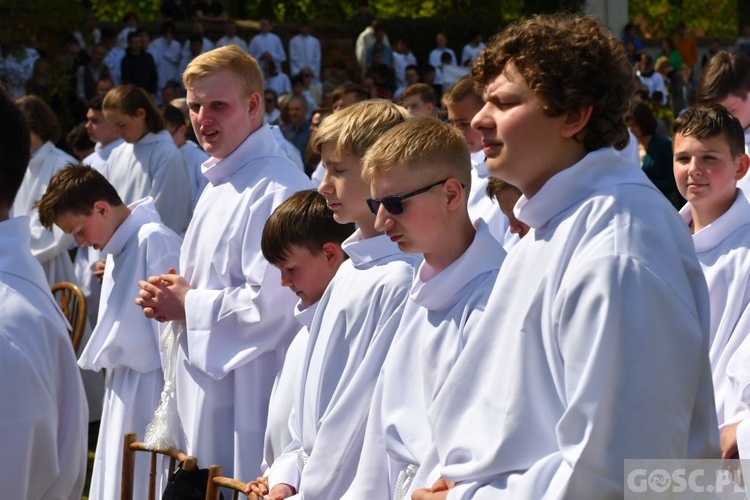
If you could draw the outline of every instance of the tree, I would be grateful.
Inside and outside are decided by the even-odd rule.
[[[643,30],[647,37],[658,38],[664,36],[672,36],[677,33],[678,28],[682,23],[694,33],[708,37],[736,37],[739,30],[737,14],[739,10],[737,0],[629,0],[630,18],[642,26]]]

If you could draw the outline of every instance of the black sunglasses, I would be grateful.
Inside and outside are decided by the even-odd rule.
[[[370,198],[366,200],[368,207],[373,215],[377,215],[378,209],[381,204],[385,207],[386,211],[393,215],[398,215],[404,212],[403,200],[425,192],[436,186],[443,184],[450,179],[445,179],[411,192],[400,196],[392,196],[386,197],[381,200]]]

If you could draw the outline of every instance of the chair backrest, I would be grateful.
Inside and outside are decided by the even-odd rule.
[[[173,477],[177,462],[182,462],[182,469],[189,471],[197,470],[197,461],[195,457],[189,456],[182,452],[171,448],[164,450],[154,450],[147,448],[143,442],[136,441],[136,433],[127,433],[124,438],[121,483],[121,500],[132,500],[134,488],[135,456],[136,452],[141,451],[150,453],[149,481],[148,490],[148,500],[155,500],[156,494],[157,459],[159,455],[170,457],[169,470],[169,480]]]
[[[85,297],[83,293],[75,284],[68,282],[60,282],[51,287],[52,294],[66,317],[72,328],[69,332],[75,353],[77,355],[83,336],[86,323],[87,313],[87,305]]]
[[[222,467],[218,465],[211,465],[209,469],[208,483],[207,487],[206,500],[219,500],[220,489],[225,488],[232,491],[232,500],[239,500],[240,493],[245,498],[245,490],[248,484],[234,479],[222,476]],[[250,500],[260,500],[258,496],[253,492],[246,496]]]

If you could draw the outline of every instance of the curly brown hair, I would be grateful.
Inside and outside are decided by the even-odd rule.
[[[504,71],[507,64],[512,64],[524,79],[531,90],[542,101],[544,112],[549,116],[559,116],[570,110],[589,105],[593,106],[591,117],[584,128],[576,137],[589,152],[610,145],[622,150],[628,143],[628,133],[624,118],[635,90],[634,74],[623,45],[607,28],[593,18],[577,14],[535,15],[513,24],[493,37],[472,66],[472,75],[477,89],[482,90]]]

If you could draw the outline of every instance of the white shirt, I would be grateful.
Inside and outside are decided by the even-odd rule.
[[[276,76],[264,77],[265,89],[269,89],[273,90],[280,96],[284,94],[290,93],[292,90],[291,82],[288,76],[284,73],[279,68]]]
[[[118,138],[103,146],[100,142],[96,143],[94,152],[93,152],[81,161],[82,163],[90,166],[99,172],[104,174],[107,161],[111,153],[115,148],[124,143],[124,139]]]
[[[269,403],[268,420],[264,444],[264,460],[261,468],[264,473],[273,464],[275,460],[291,442],[292,438],[289,429],[289,421],[293,412],[294,400],[295,393],[300,382],[300,371],[305,359],[310,335],[309,331],[318,303],[313,304],[306,308],[302,308],[302,303],[298,302],[294,310],[295,317],[302,326],[292,341],[283,358],[283,366],[276,376]]]
[[[361,450],[366,421],[376,380],[401,318],[412,280],[420,259],[416,256],[404,254],[384,235],[363,240],[359,229],[341,245],[350,258],[341,265],[322,297],[310,329],[310,339],[295,398],[295,419],[289,420],[292,442],[276,460],[269,473],[269,487],[284,483],[292,485],[299,492],[295,499],[307,498],[316,500],[339,499],[345,493],[354,477]],[[301,454],[309,455],[309,460],[303,469],[298,466]]]
[[[477,58],[479,54],[486,46],[482,41],[476,46],[474,46],[470,43],[468,43],[463,47],[461,59],[461,65],[468,65],[472,62]]]
[[[125,54],[125,50],[117,46],[113,46],[109,51],[103,62],[108,66],[112,80],[115,85],[121,85],[121,62]]]
[[[487,224],[490,232],[503,247],[508,252],[519,240],[518,236],[509,231],[509,221],[494,198],[488,196],[486,190],[489,179],[489,173],[487,169],[484,153],[480,150],[476,153],[472,153],[471,187],[468,198],[468,211],[472,220],[479,218],[483,219]]]
[[[724,404],[735,399],[727,374],[727,366],[734,354],[750,333],[750,266],[750,204],[739,190],[736,199],[730,209],[712,223],[693,235],[695,250],[708,286],[710,305],[710,348],[709,355],[712,367],[717,419],[720,426],[726,421],[732,421],[736,412],[733,403]],[[693,221],[689,201],[679,212],[687,225]]]
[[[248,52],[248,44],[240,37],[236,35],[229,37],[227,34],[219,39],[216,43],[216,47],[221,47],[229,45],[236,45],[243,49],[246,52]]]
[[[182,53],[182,49],[179,42],[174,39],[170,40],[163,36],[153,39],[148,48],[154,59],[158,76],[158,90],[163,89],[169,81],[176,81],[181,83],[181,76],[179,72],[179,66]]]
[[[426,478],[417,473],[415,484],[427,484],[438,475],[457,483],[448,499],[563,498],[622,498],[624,458],[718,458],[718,436],[708,354],[709,313],[707,288],[685,224],[641,171],[607,147],[587,154],[581,161],[550,178],[532,199],[521,197],[515,208],[516,217],[533,228],[506,257],[486,309],[445,383],[430,416],[437,445],[435,450],[441,466]]]
[[[190,205],[192,200],[190,187],[183,158],[168,131],[164,130],[157,133],[148,133],[135,144],[125,142],[112,151],[103,174],[115,188],[123,201],[128,204],[145,197],[151,196],[163,222],[178,234],[183,233],[189,221]]]
[[[378,379],[369,415],[363,448],[356,477],[348,493],[351,498],[384,499],[397,498],[395,489],[400,476],[405,480],[403,470],[410,464],[420,467],[434,443],[428,417],[433,402],[472,330],[483,313],[501,264],[506,254],[499,242],[491,235],[486,224],[478,220],[476,234],[470,247],[453,263],[437,274],[426,262],[422,263],[412,286],[397,333]],[[410,485],[407,481],[401,491],[405,492]]]
[[[413,53],[409,52],[405,54],[395,51],[393,51],[394,67],[394,72],[397,86],[405,88],[407,83],[405,77],[405,70],[407,66],[412,65],[417,66],[417,60]]]
[[[447,47],[442,47],[444,48],[437,47],[430,52],[429,57],[429,64],[436,69],[436,75],[435,84],[442,84],[441,72],[440,70],[442,66],[441,58],[443,53],[448,53],[451,58],[450,64],[457,67],[457,60],[455,54],[453,50]]]
[[[184,448],[189,453],[202,458],[202,463],[221,464],[227,477],[256,477],[261,467],[268,401],[275,376],[280,367],[276,350],[287,347],[299,327],[293,316],[296,295],[281,286],[279,270],[265,261],[260,250],[261,233],[267,219],[275,208],[294,192],[311,187],[308,179],[286,158],[266,125],[250,135],[230,156],[222,160],[212,158],[201,167],[209,182],[198,201],[181,249],[180,270],[193,288],[186,294],[185,305],[187,336],[181,340],[176,370],[177,404],[185,439]]]
[[[70,235],[66,235],[57,226],[53,226],[51,231],[44,228],[39,219],[38,210],[34,208],[34,203],[43,196],[53,175],[70,163],[78,164],[76,159],[54,146],[51,142],[47,141],[33,153],[23,180],[12,207],[12,216],[29,215],[31,234],[31,250],[36,259],[41,263],[50,286],[56,283],[66,281],[77,283],[72,262],[67,250],[75,246],[74,238]]]
[[[201,167],[204,162],[210,159],[209,155],[193,141],[188,141],[179,148],[179,150],[183,158],[190,187],[191,195],[191,214],[203,190],[208,183],[208,179],[202,174]]]
[[[270,32],[266,33],[259,33],[251,39],[248,48],[249,53],[257,60],[260,61],[261,56],[264,52],[268,52],[276,64],[277,69],[281,72],[281,65],[286,59],[286,54],[280,39],[275,33]]]
[[[290,72],[292,76],[297,75],[304,68],[309,68],[312,72],[316,81],[319,81],[321,61],[321,49],[319,40],[315,37],[311,35],[298,34],[291,39],[289,43]]]
[[[31,255],[28,217],[17,217],[0,223],[0,307],[3,311],[0,326],[0,413],[0,439],[3,449],[0,471],[3,498],[12,499],[53,499],[76,500],[81,498],[86,472],[88,417],[87,404],[81,379],[67,330],[67,322],[54,301],[40,265]]]
[[[372,26],[368,26],[359,34],[355,44],[355,54],[360,68],[364,71],[367,65],[367,54],[370,48],[376,41],[375,32]],[[389,40],[387,34],[384,34],[383,40],[383,44],[390,47]]]
[[[650,75],[645,77],[642,73],[638,74],[640,81],[648,88],[649,96],[650,98],[656,90],[662,92],[663,100],[662,104],[667,104],[668,98],[668,92],[666,88],[664,80],[662,76],[659,72],[655,71]]]
[[[99,371],[103,368],[107,370],[105,395],[89,496],[92,500],[119,498],[121,482],[112,480],[121,474],[122,460],[122,442],[126,432],[136,432],[141,440],[159,402],[164,379],[160,354],[159,337],[163,324],[146,318],[133,300],[141,289],[136,282],[143,277],[162,274],[171,267],[177,268],[181,241],[175,233],[162,224],[151,199],[147,198],[130,205],[132,213],[115,231],[102,250],[107,259],[102,285],[102,300],[97,325],[79,360],[79,365],[85,369]],[[150,457],[138,453],[136,470],[143,474],[144,480],[136,482],[136,498],[146,499],[147,495],[147,483],[144,479]]]
[[[0,76],[4,81],[9,94],[13,99],[26,95],[26,84],[31,78],[35,64],[40,56],[37,50],[28,47],[23,49],[21,55],[7,55],[4,59],[0,56]]]

